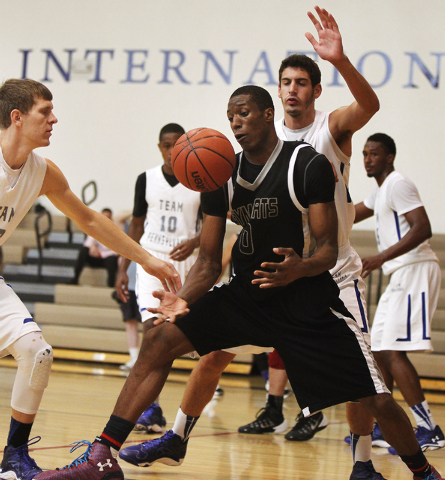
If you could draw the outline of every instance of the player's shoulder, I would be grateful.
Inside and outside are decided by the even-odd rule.
[[[315,150],[312,145],[306,142],[302,141],[293,141],[289,142],[287,140],[284,144],[284,148],[288,149],[292,156],[297,150],[297,162],[303,162],[308,163],[312,161],[324,161],[328,159],[325,156],[325,155]]]
[[[414,182],[407,176],[403,173],[395,170],[389,174],[385,180],[387,187],[393,187],[396,185],[400,185],[404,184],[409,185],[414,185]]]

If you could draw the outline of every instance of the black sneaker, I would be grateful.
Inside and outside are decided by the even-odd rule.
[[[376,472],[373,465],[371,460],[366,462],[362,462],[358,461],[354,464],[352,472],[349,480],[386,480],[380,473]]]
[[[292,430],[288,432],[285,436],[285,440],[296,441],[306,441],[311,439],[318,432],[326,428],[328,424],[328,420],[321,411],[308,417],[304,417],[302,413],[299,414],[296,419],[296,423]]]
[[[239,427],[238,431],[239,433],[252,434],[275,433],[281,433],[288,429],[287,422],[282,414],[278,412],[273,408],[267,405],[266,407],[261,409],[257,414],[255,421],[246,425]]]

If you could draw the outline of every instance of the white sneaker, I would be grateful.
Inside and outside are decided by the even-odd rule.
[[[130,361],[124,364],[119,366],[119,369],[123,371],[130,371],[134,365],[135,363],[135,361],[130,360]]]

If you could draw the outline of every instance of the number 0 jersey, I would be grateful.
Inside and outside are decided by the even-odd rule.
[[[142,217],[144,213],[140,207],[140,197],[145,197],[146,218],[144,226],[144,233],[140,241],[141,246],[147,250],[168,253],[177,245],[196,236],[199,231],[200,225],[199,213],[200,207],[200,193],[190,190],[179,183],[173,187],[168,183],[163,174],[161,166],[157,166],[140,175],[136,183],[134,217]]]
[[[237,155],[237,163],[233,176],[225,186],[214,192],[201,194],[203,212],[210,215],[225,217],[228,210],[231,210],[231,218],[233,222],[242,226],[242,230],[232,250],[232,257],[235,275],[253,294],[261,299],[268,295],[275,295],[280,288],[275,288],[267,291],[251,284],[255,270],[265,270],[260,267],[263,262],[281,262],[284,258],[272,252],[275,247],[293,248],[299,256],[306,258],[313,254],[314,246],[308,222],[308,209],[310,204],[323,203],[334,201],[335,180],[331,165],[324,155],[318,153],[309,145],[302,142],[285,142],[278,140],[277,146],[269,159],[252,182],[247,181],[244,172],[250,168],[259,169],[256,165],[249,164],[243,153]]]

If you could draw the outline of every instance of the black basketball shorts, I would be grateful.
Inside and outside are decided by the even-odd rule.
[[[380,372],[355,320],[324,305],[322,301],[307,301],[308,295],[300,295],[284,290],[263,301],[254,300],[238,282],[233,282],[215,287],[196,302],[190,306],[190,313],[175,322],[201,356],[217,350],[249,344],[275,348],[284,362],[289,379],[299,404],[305,416],[333,405],[381,393],[388,393]],[[340,300],[334,304],[341,306],[340,310],[349,314]]]

